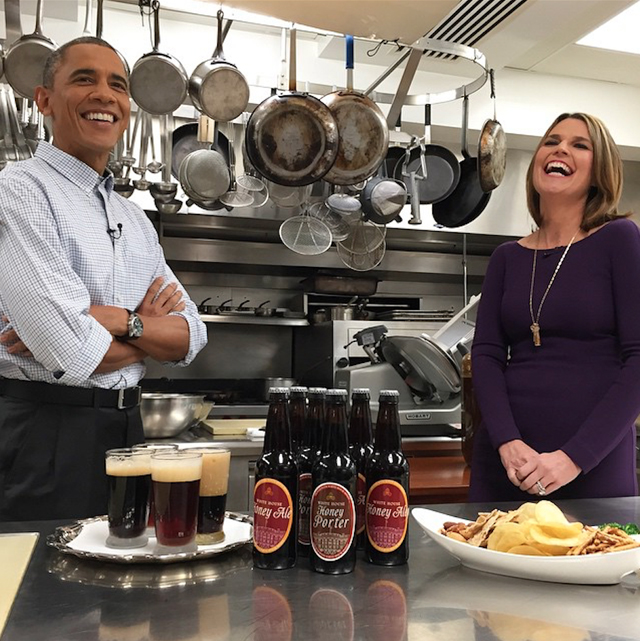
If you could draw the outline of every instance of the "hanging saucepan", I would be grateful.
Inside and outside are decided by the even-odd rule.
[[[249,99],[249,86],[244,76],[236,67],[225,59],[223,51],[223,12],[219,9],[217,13],[218,27],[218,41],[212,59],[203,62],[196,67],[189,80],[189,94],[196,108],[214,120],[222,122],[227,122],[236,118],[246,109]]]
[[[213,203],[223,194],[228,191],[230,184],[230,177],[227,159],[217,150],[210,148],[200,148],[187,155],[182,162],[179,169],[179,179],[185,193],[189,198],[197,203]],[[198,141],[210,145],[215,138],[215,127],[207,116],[202,116],[198,128]]]
[[[270,96],[256,107],[247,124],[245,143],[249,159],[258,172],[273,182],[286,186],[301,186],[308,185],[322,178],[333,166],[338,152],[339,141],[338,126],[329,108],[315,97],[296,91],[296,41],[295,28],[290,30],[290,58],[289,93]]]
[[[386,178],[385,173],[386,163],[382,162],[377,174],[367,182],[360,196],[361,206],[366,219],[380,225],[385,225],[394,221],[401,222],[400,214],[407,201],[407,190],[405,185],[402,181]]]
[[[506,168],[506,135],[500,123],[496,118],[496,104],[495,91],[494,70],[490,69],[491,98],[493,102],[494,114],[493,119],[488,119],[484,124],[478,142],[478,169],[480,184],[484,192],[489,192],[496,188],[503,180]]]
[[[413,173],[421,173],[421,156],[423,152],[426,162],[426,175],[419,183],[420,204],[431,204],[436,203],[448,197],[457,186],[460,176],[460,167],[455,154],[442,145],[430,144],[431,104],[425,104],[425,135],[423,149],[416,147],[412,150],[408,162],[403,158],[396,163],[394,174],[395,178],[404,181],[407,188],[411,189],[410,179],[406,177]]]
[[[351,185],[371,177],[384,159],[388,148],[389,134],[386,119],[380,108],[370,98],[353,90],[354,44],[353,36],[346,35],[346,60],[347,78],[345,91],[338,91],[325,95],[321,100],[329,108],[337,123],[339,136],[339,146],[335,163],[323,178],[327,182],[338,185]]]
[[[104,0],[97,0],[97,7],[96,30],[96,37],[103,40],[103,8]],[[120,51],[115,50],[120,58],[124,67],[127,77],[131,76],[130,75],[130,69],[129,65],[127,61]]]
[[[467,147],[468,108],[468,96],[464,95],[463,101],[462,141],[461,148],[463,159],[460,163],[460,180],[457,187],[447,199],[435,204],[432,211],[434,220],[445,227],[457,227],[467,224],[477,218],[487,205],[491,194],[490,192],[485,193],[480,184],[477,159],[470,156]]]
[[[38,0],[36,10],[36,20],[34,33],[27,35],[23,35],[11,45],[6,53],[4,63],[4,71],[6,79],[13,89],[21,96],[33,100],[36,87],[42,84],[42,76],[45,62],[49,55],[57,49],[57,45],[49,38],[44,35],[41,28],[42,16],[42,6],[43,0]]]
[[[187,73],[180,61],[168,54],[159,52],[160,38],[159,13],[160,9],[160,2],[154,0],[152,7],[154,23],[154,39],[152,51],[144,55],[135,63],[130,76],[130,90],[132,98],[146,112],[156,115],[161,115],[172,113],[181,106],[188,93],[188,78]]]
[[[229,155],[228,140],[224,133],[220,132],[218,128],[215,128],[213,142],[202,143],[198,141],[198,122],[190,122],[177,127],[172,133],[172,148],[171,171],[174,178],[179,179],[179,169],[184,158],[192,152],[204,148],[212,148],[219,152],[228,160]]]

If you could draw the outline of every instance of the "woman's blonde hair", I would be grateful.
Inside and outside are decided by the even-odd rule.
[[[618,217],[626,217],[631,214],[620,214],[617,209],[622,194],[623,178],[623,164],[618,148],[607,128],[601,120],[591,114],[579,113],[564,113],[557,117],[545,133],[538,144],[528,169],[526,179],[527,204],[530,213],[537,225],[541,226],[540,197],[533,184],[533,171],[535,156],[555,126],[564,120],[570,118],[580,120],[586,124],[593,147],[592,186],[588,195],[581,227],[582,231],[588,231]]]

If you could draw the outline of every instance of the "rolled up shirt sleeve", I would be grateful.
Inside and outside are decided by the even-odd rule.
[[[63,383],[72,385],[84,383],[106,355],[112,339],[108,331],[89,315],[90,297],[85,285],[74,271],[61,244],[56,221],[44,194],[24,183],[17,181],[10,185],[4,185],[0,197],[0,289],[3,305],[2,313],[8,316],[11,324],[34,358]]]

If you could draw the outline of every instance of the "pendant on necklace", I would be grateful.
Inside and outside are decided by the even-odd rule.
[[[540,329],[540,325],[536,322],[534,322],[530,327],[530,329],[533,335],[533,342],[535,347],[541,346]]]

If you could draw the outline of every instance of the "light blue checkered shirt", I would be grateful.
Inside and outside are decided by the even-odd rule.
[[[139,305],[154,278],[164,274],[167,283],[178,280],[167,265],[153,225],[141,208],[123,198],[113,190],[113,176],[102,177],[86,164],[45,142],[40,142],[35,157],[9,166],[0,173],[0,314],[9,317],[9,326],[0,320],[0,332],[13,326],[34,357],[13,356],[0,344],[0,376],[13,379],[31,380],[85,387],[120,388],[136,385],[145,373],[144,363],[136,363],[110,373],[92,374],[109,348],[112,337],[89,313],[89,305],[113,305],[133,310]],[[180,315],[189,323],[190,341],[188,354],[178,365],[188,365],[206,343],[206,328],[200,319],[195,305],[181,287],[187,307]],[[117,230],[121,224],[121,237],[112,239],[107,230]]]

